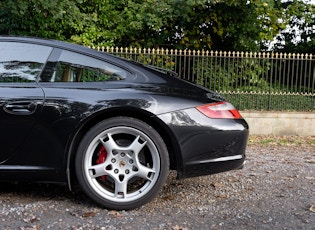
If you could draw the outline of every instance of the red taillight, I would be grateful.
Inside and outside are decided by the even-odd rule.
[[[213,118],[223,118],[234,119],[238,119],[242,118],[242,117],[238,111],[231,103],[227,102],[216,102],[218,103],[209,104],[196,107],[196,109],[208,117]]]

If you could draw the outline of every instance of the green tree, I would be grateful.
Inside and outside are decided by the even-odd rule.
[[[311,53],[315,54],[315,5],[310,4],[306,3],[301,3],[297,4],[294,2],[286,2],[284,4],[288,11],[294,12],[289,19],[289,28],[281,32],[276,38],[276,42],[273,48],[274,51],[278,51],[292,53],[290,52],[303,53]]]
[[[130,45],[137,46],[143,45],[142,41],[146,40],[146,42],[150,41],[148,45],[153,45],[153,41],[149,39],[163,26],[163,15],[166,13],[162,10],[169,7],[168,1],[142,0],[138,0],[134,1],[130,0],[83,0],[82,4],[78,4],[80,11],[86,15],[88,15],[92,18],[92,22],[86,25],[84,31],[81,33],[73,36],[73,40],[81,44],[96,45],[101,45],[130,46]]]
[[[288,24],[295,22],[292,18],[306,15],[310,11],[301,0],[292,0],[283,2],[279,0],[219,0],[215,1],[205,0],[80,0],[6,0],[0,2],[0,34],[24,35],[63,40],[91,46],[123,46],[150,47],[154,46],[172,48],[226,50],[257,51],[264,47],[263,45],[274,39],[275,36],[285,29]],[[302,43],[315,40],[307,38]]]
[[[147,0],[143,1],[119,0],[58,0],[54,1],[46,0],[7,0],[0,2],[0,34],[19,35],[24,35],[56,39],[75,42],[80,44],[93,46],[104,45],[122,45],[126,46],[132,44],[136,45],[141,43],[144,38],[151,35],[157,31],[163,26],[163,15],[166,13],[162,10],[172,7],[167,1],[159,1]]]
[[[120,46],[122,41],[128,41],[124,44],[131,45],[138,44],[143,47],[153,44],[162,47],[176,48],[226,50],[258,51],[266,41],[272,40],[278,33],[286,27],[291,11],[284,11],[281,1],[273,0],[266,1],[260,0],[253,1],[243,0],[235,0],[231,1],[223,0],[216,1],[200,0],[169,0],[163,5],[145,4],[149,2],[156,2],[147,0],[143,2],[146,10],[159,19],[154,28],[143,22],[142,27],[128,38],[117,42]],[[142,4],[136,6],[138,10],[144,7]],[[156,7],[159,7],[157,12]],[[144,19],[149,18],[145,16]]]
[[[67,0],[61,1],[39,0],[7,0],[0,2],[0,34],[20,35],[33,36],[47,38],[52,38],[62,40],[71,40],[71,36],[82,31],[84,25],[89,18],[82,14],[76,5],[76,1]]]

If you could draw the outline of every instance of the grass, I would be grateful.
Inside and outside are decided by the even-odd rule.
[[[279,146],[296,146],[307,145],[314,146],[315,148],[315,137],[313,136],[283,136],[263,135],[250,135],[248,142],[248,145],[257,145],[268,146],[272,145]]]

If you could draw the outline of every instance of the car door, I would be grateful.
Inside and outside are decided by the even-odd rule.
[[[41,72],[52,50],[51,47],[33,44],[5,41],[1,41],[0,44],[0,167],[19,152],[24,151],[23,157],[27,158],[28,149],[20,150],[21,146],[27,141],[27,137],[38,118],[41,112],[44,99],[44,93],[37,83],[37,79]]]

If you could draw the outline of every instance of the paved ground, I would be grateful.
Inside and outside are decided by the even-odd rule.
[[[262,137],[251,137],[247,152],[247,163],[244,169],[215,175],[187,179],[179,181],[175,180],[175,172],[171,173],[165,186],[157,198],[150,203],[138,209],[130,211],[113,211],[100,208],[80,193],[69,192],[66,187],[58,185],[32,184],[18,184],[0,183],[0,229],[27,229],[31,230],[40,229],[170,229],[178,230],[183,229],[315,229],[315,142],[314,137],[281,137],[264,136]]]

